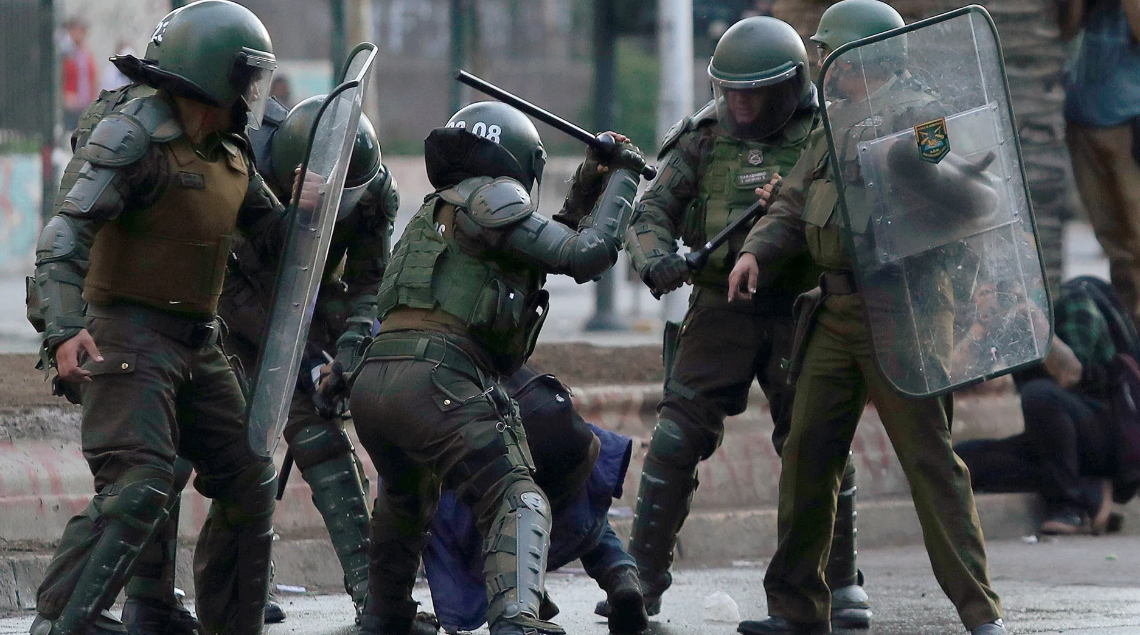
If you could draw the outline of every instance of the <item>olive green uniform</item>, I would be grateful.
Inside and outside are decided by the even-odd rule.
[[[711,254],[707,265],[693,276],[694,291],[677,341],[665,345],[677,347],[667,373],[657,424],[646,460],[630,544],[649,596],[658,596],[668,585],[675,540],[688,511],[697,481],[697,462],[709,458],[722,442],[725,417],[744,412],[753,380],[758,380],[769,401],[775,426],[774,439],[779,449],[788,428],[794,393],[780,364],[789,357],[793,330],[792,305],[798,295],[816,284],[818,270],[805,255],[784,267],[770,291],[749,302],[727,303],[728,276],[746,235],[743,231]],[[765,186],[775,175],[785,176],[798,159],[817,119],[813,108],[799,110],[774,138],[761,141],[736,140],[718,125],[712,101],[692,117],[681,121],[667,136],[660,155],[659,174],[638,201],[629,232],[635,264],[648,266],[653,260],[674,252],[677,238],[696,249],[742,214],[757,198],[754,189]]]
[[[44,354],[51,359],[57,346],[86,327],[99,347],[104,361],[84,360],[93,381],[82,384],[82,448],[94,474],[96,494],[88,510],[70,520],[37,597],[37,611],[61,633],[80,626],[113,601],[140,549],[164,517],[175,479],[175,457],[186,457],[197,471],[196,488],[214,501],[198,542],[194,565],[198,612],[209,633],[258,633],[267,590],[275,473],[270,462],[252,453],[248,446],[242,393],[218,341],[216,306],[235,229],[248,235],[254,248],[269,260],[280,243],[282,207],[255,172],[245,138],[234,134],[213,134],[197,146],[184,135],[169,98],[161,93],[129,101],[95,127],[82,150],[82,166],[67,175],[57,214],[46,224],[37,247],[36,281],[45,328]]]
[[[334,226],[327,263],[309,334],[308,355],[317,356],[315,363],[325,363],[320,352],[331,352],[345,369],[355,366],[360,343],[370,337],[375,317],[376,293],[388,259],[392,229],[399,202],[395,180],[383,165],[354,210]],[[367,594],[368,483],[345,430],[345,420],[338,408],[316,408],[312,385],[301,382],[294,394],[283,435],[301,475],[312,488],[314,503],[323,516],[344,574],[345,589],[359,607]],[[238,238],[235,242],[217,312],[227,326],[224,348],[240,366],[239,378],[254,370],[260,338],[272,298],[277,268],[262,260],[251,242]],[[132,597],[149,597],[172,603],[177,545],[177,505],[170,518],[143,552],[126,593]],[[271,101],[260,133],[254,137],[255,154],[260,157],[269,152],[257,140],[281,123],[287,111]]]
[[[991,621],[1001,616],[1000,600],[990,585],[984,543],[966,469],[950,447],[950,398],[909,398],[893,390],[875,367],[863,295],[854,289],[851,261],[837,204],[836,178],[859,178],[854,153],[857,139],[840,139],[840,171],[829,163],[826,131],[820,126],[812,134],[808,148],[786,179],[779,195],[745,241],[743,251],[756,255],[764,285],[765,272],[778,270],[787,259],[807,252],[826,272],[822,279],[823,299],[804,350],[789,435],[784,447],[780,494],[777,550],[764,577],[770,614],[797,622],[826,622],[829,612],[829,590],[822,574],[828,556],[840,482],[858,421],[868,400],[874,403],[909,481],[934,573],[968,629]],[[929,120],[937,109],[935,95],[906,75],[893,78],[880,90],[904,96],[883,119],[866,119],[865,132],[872,135],[879,126],[889,132]],[[858,105],[832,104],[827,108],[831,118],[860,117]],[[834,129],[860,131],[860,126],[836,124]]]
[[[567,207],[554,222],[533,212],[525,187],[510,178],[473,177],[428,196],[397,244],[377,299],[383,328],[368,349],[352,388],[351,407],[360,439],[380,473],[382,484],[372,516],[370,594],[363,625],[368,632],[405,632],[416,610],[410,595],[442,483],[472,508],[484,545],[488,605],[487,620],[493,630],[506,623],[558,633],[557,627],[536,620],[542,596],[550,522],[549,503],[532,478],[533,465],[516,405],[499,385],[499,378],[515,371],[530,353],[546,312],[547,292],[542,289],[547,273],[566,273],[582,283],[602,274],[616,259],[636,188],[636,178],[629,170],[614,170],[594,212],[590,195]]]

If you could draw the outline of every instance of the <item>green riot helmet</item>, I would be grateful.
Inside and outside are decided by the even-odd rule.
[[[171,12],[159,23],[152,35],[143,60],[130,56],[118,56],[112,60],[121,71],[130,78],[190,99],[217,106],[228,107],[240,101],[249,114],[249,126],[258,128],[269,96],[269,86],[276,63],[269,34],[259,19],[248,9],[228,0],[200,0]]]
[[[904,26],[905,22],[901,15],[893,7],[879,0],[841,0],[825,10],[821,17],[816,34],[809,39],[820,48],[820,59],[825,58],[827,53],[835,50],[844,44]]]
[[[272,137],[269,156],[272,174],[266,175],[280,198],[289,198],[292,191],[295,170],[304,161],[313,124],[327,95],[318,95],[304,100],[293,107]],[[349,163],[337,219],[347,216],[357,205],[381,166],[381,150],[377,134],[370,121],[362,112]]]
[[[485,101],[471,104],[457,111],[447,122],[446,128],[459,128],[496,145],[507,152],[515,162],[522,178],[516,178],[529,189],[534,185],[541,182],[547,156],[537,129],[531,120],[520,111],[506,104],[495,101]]]
[[[792,26],[776,18],[762,16],[746,18],[732,25],[721,37],[714,51],[708,70],[713,88],[719,124],[733,137],[745,140],[757,140],[767,138],[781,129],[798,109],[810,106],[814,100],[814,88],[809,76],[807,51],[799,35]]]

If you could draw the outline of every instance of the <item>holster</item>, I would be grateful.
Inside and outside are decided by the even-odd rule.
[[[817,287],[798,296],[793,305],[793,317],[795,325],[791,351],[789,359],[783,360],[782,365],[787,372],[789,384],[794,385],[802,369],[808,341],[815,323],[818,311],[826,297],[821,287]]]

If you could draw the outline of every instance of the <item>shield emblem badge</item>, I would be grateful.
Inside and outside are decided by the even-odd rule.
[[[915,126],[915,136],[921,159],[928,162],[938,164],[950,151],[950,145],[945,117]]]
[[[746,158],[747,164],[754,166],[760,166],[763,162],[764,158],[762,150],[754,148],[749,150]]]

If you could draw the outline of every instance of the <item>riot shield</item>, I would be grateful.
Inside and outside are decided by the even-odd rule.
[[[1045,356],[1052,333],[1051,309],[996,30],[984,8],[971,6],[840,47],[826,58],[818,80],[826,104],[824,118],[831,153],[830,159],[857,284],[865,300],[876,363],[887,381],[902,393],[915,396],[937,395],[1035,363]]]
[[[377,47],[367,42],[358,46],[349,56],[341,83],[330,93],[314,121],[307,157],[301,168],[301,179],[308,172],[322,178],[319,203],[312,213],[298,207],[297,195],[290,203],[288,240],[281,257],[271,311],[263,331],[261,348],[248,403],[250,448],[262,456],[272,456],[286,422],[326,260],[361,112],[361,103],[366,91]]]

